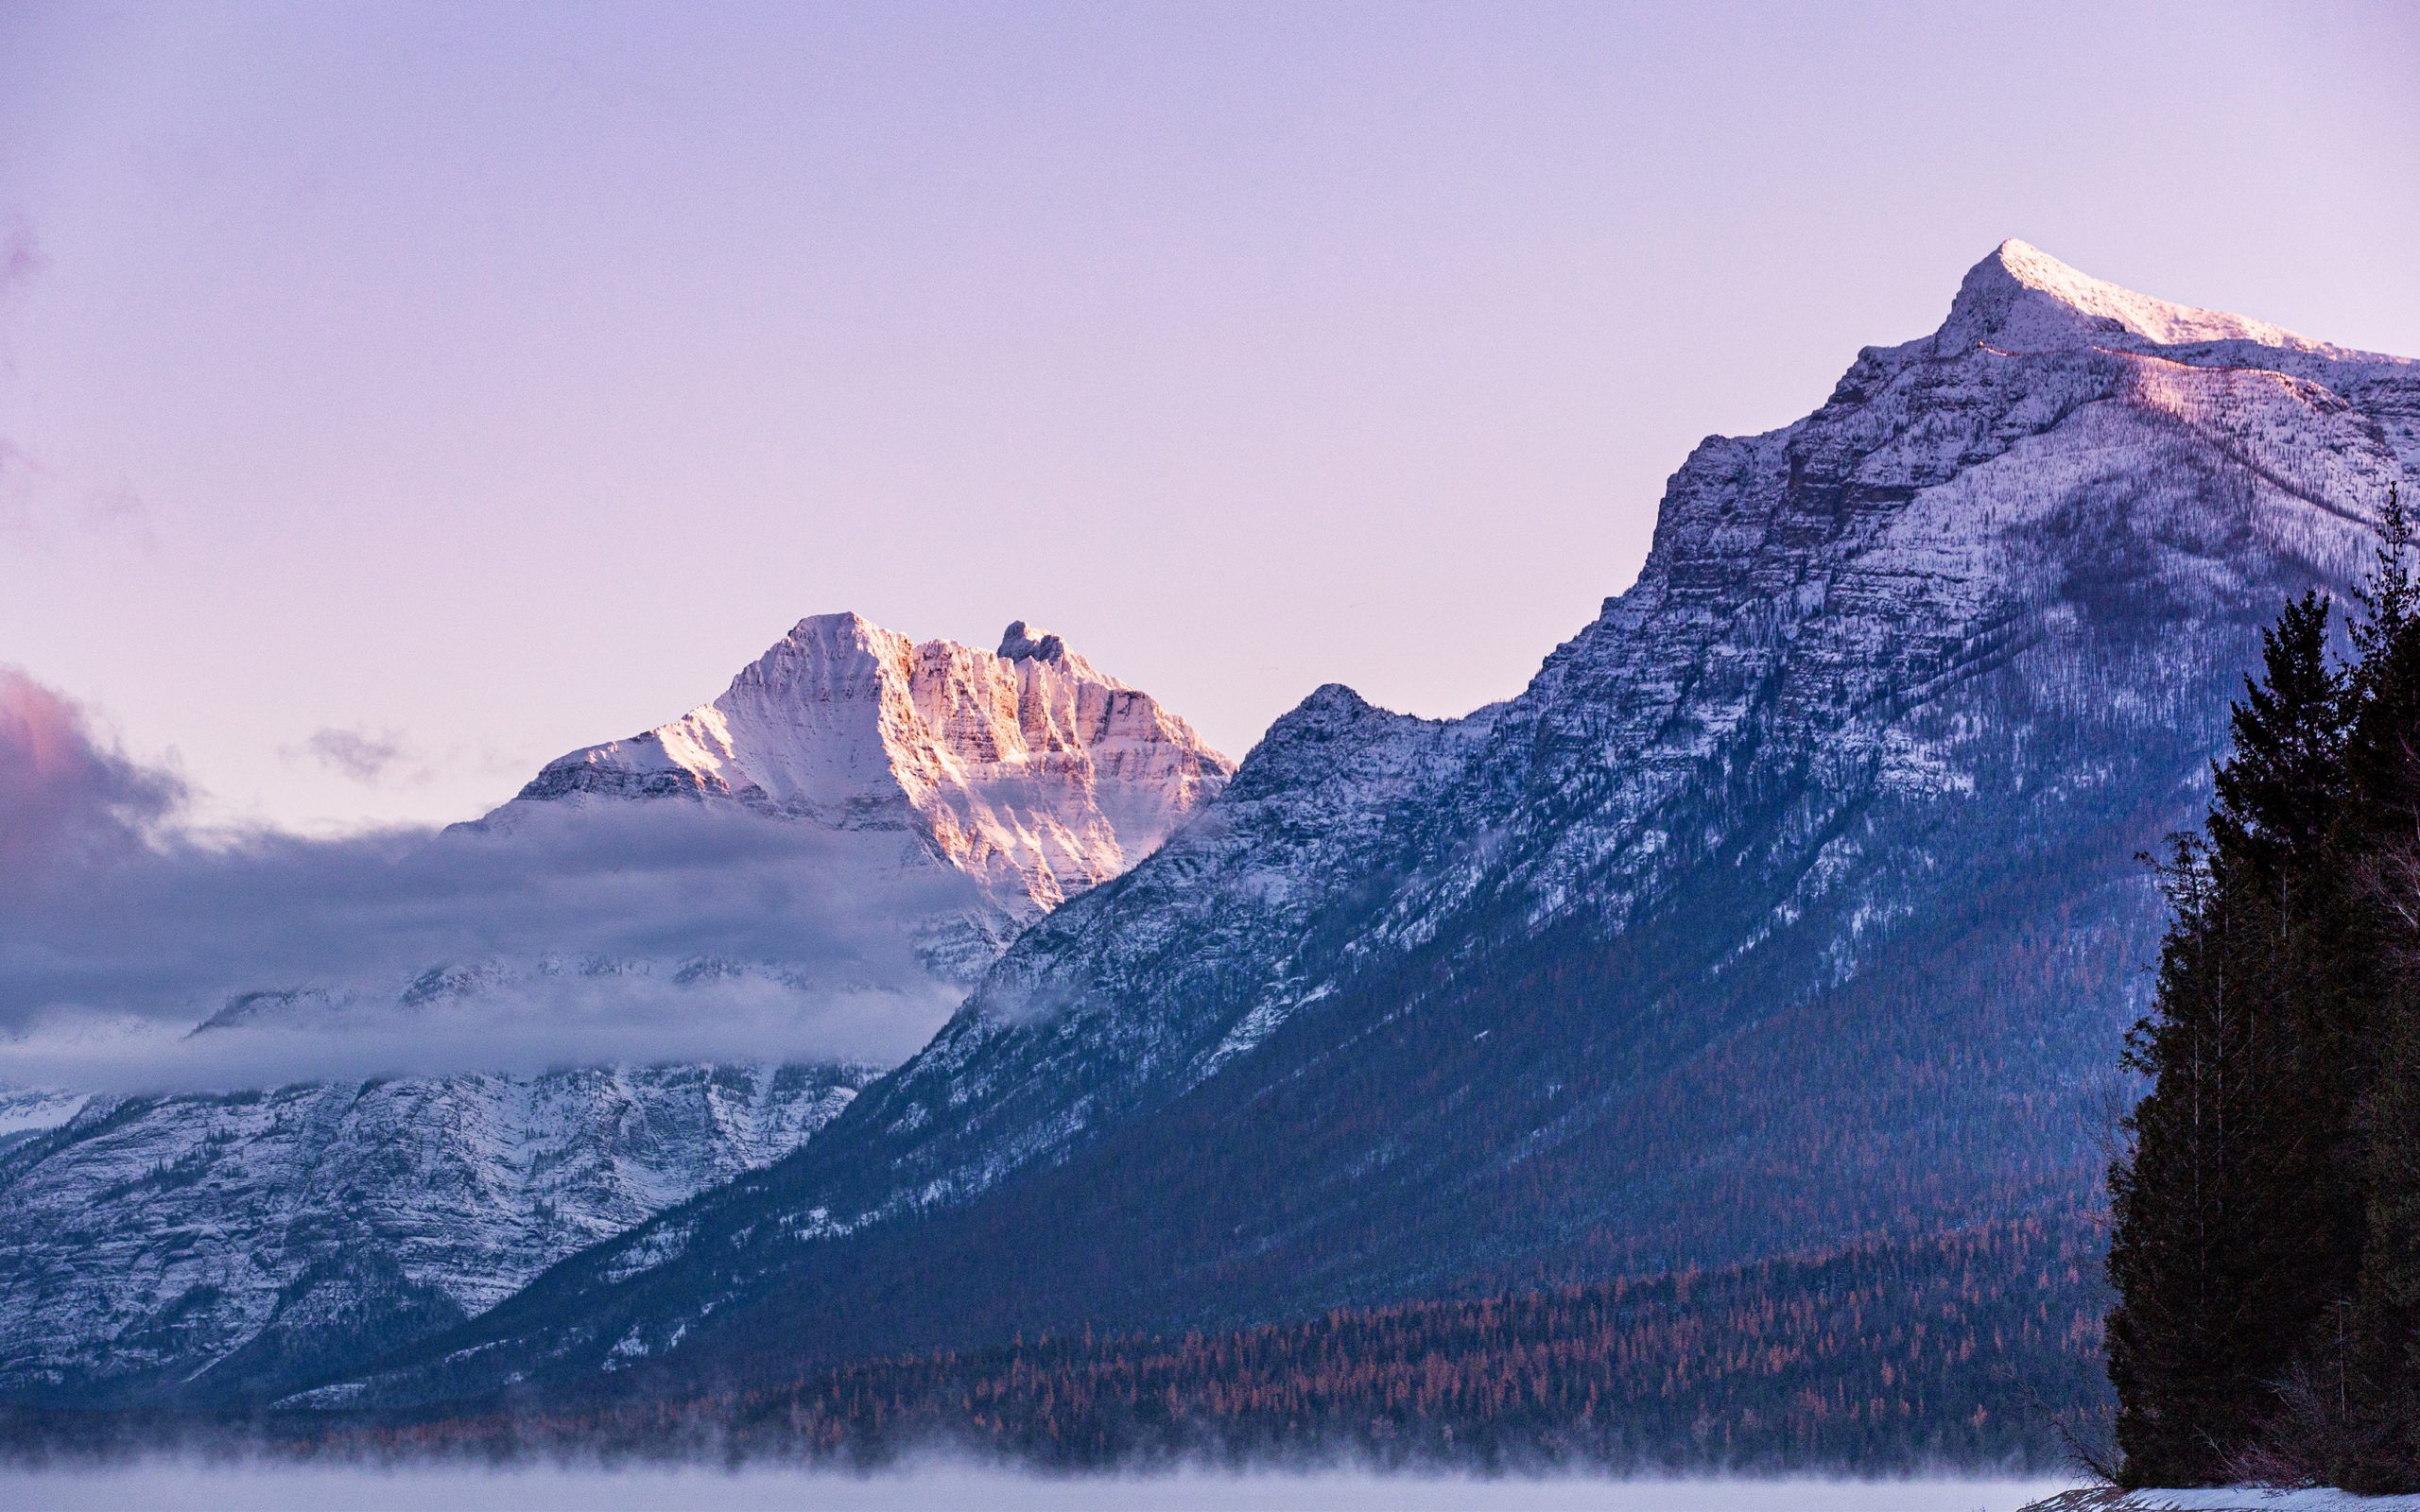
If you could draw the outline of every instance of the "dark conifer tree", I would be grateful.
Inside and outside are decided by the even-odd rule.
[[[2130,1033],[2125,1064],[2153,1078],[2152,1090],[2129,1116],[2130,1152],[2111,1172],[2114,1228],[2108,1270],[2119,1298],[2107,1328],[2109,1371],[2118,1395],[2117,1438],[2129,1479],[2138,1485],[2202,1485],[2219,1480],[2223,1465],[2209,1442],[2208,1427],[2227,1415],[2242,1385],[2225,1314],[2229,1287],[2221,1236],[2233,1225],[2230,1195],[2242,1154],[2229,1143],[2242,1098],[2240,1024],[2232,1021],[2219,919],[2206,849],[2197,836],[2179,836],[2158,874],[2171,915],[2161,956],[2155,1008]]]
[[[2247,1052],[2258,1082],[2246,1133],[2253,1144],[2241,1231],[2225,1239],[2236,1250],[2232,1272],[2244,1289],[2241,1351],[2247,1374],[2264,1386],[2288,1377],[2339,1324],[2338,1301],[2351,1294],[2363,1248],[2360,1178],[2346,1174],[2344,1129],[2352,1107],[2335,1041],[2347,1016],[2338,971],[2360,911],[2337,845],[2345,801],[2346,678],[2330,663],[2328,600],[2306,593],[2263,637],[2263,677],[2248,685],[2231,718],[2232,751],[2215,769],[2208,835],[2225,949],[2249,1023]]]
[[[2182,841],[2162,874],[2172,910],[2154,1008],[2130,1040],[2129,1063],[2155,1079],[2132,1119],[2133,1148],[2111,1174],[2116,1223],[2110,1264],[2120,1297],[2108,1332],[2128,1476],[2136,1481],[2211,1482],[2254,1462],[2272,1472],[2372,1491],[2420,1489],[2420,584],[2413,521],[2392,490],[2350,634],[2357,659],[2340,675],[2328,666],[2325,602],[2307,594],[2265,638],[2263,674],[2234,711],[2232,755],[2217,768],[2206,836]]]
[[[2415,618],[2420,618],[2420,579],[2415,579],[2414,524],[2400,498],[2399,486],[2391,486],[2380,518],[2379,536],[2369,576],[2355,592],[2364,613],[2349,627],[2358,658],[2356,677],[2364,682],[2387,667],[2386,654],[2401,640]]]
[[[2276,625],[2263,633],[2263,678],[2245,681],[2245,693],[2230,715],[2231,754],[2213,767],[2214,800],[2209,818],[2209,837],[2214,850],[2259,894],[2302,913],[2290,895],[2294,882],[2323,855],[2343,802],[2345,679],[2329,664],[2330,603],[2315,592],[2286,605]]]
[[[2420,959],[2420,582],[2414,582],[2413,524],[2395,493],[2390,494],[2373,581],[2364,597],[2369,618],[2359,629],[2358,707],[2346,760],[2351,789],[2342,845],[2363,891],[2351,919],[2358,933],[2338,967],[2343,1004],[2334,1038],[2357,1084],[2342,1160],[2361,1182],[2357,1197],[2363,1242],[2347,1354],[2334,1368],[2350,1379],[2370,1420],[2341,1480],[2352,1490],[2406,1490],[2420,1482],[2420,997],[2411,986]]]
[[[2343,681],[2328,663],[2328,601],[2307,593],[2264,636],[2264,668],[2233,711],[2231,756],[2217,765],[2206,837],[2180,837],[2159,873],[2172,920],[2162,953],[2153,1011],[2130,1035],[2127,1064],[2153,1080],[2130,1120],[2131,1149],[2111,1173],[2115,1227],[2109,1265],[2120,1299],[2109,1322],[2110,1370],[2119,1397],[2118,1438],[2129,1476],[2138,1484],[2207,1484],[2227,1478],[2233,1455],[2256,1438],[2272,1408],[2269,1386],[2292,1369],[2350,1279],[2351,1265],[2310,1236],[2331,1219],[2326,1125],[2311,1123],[2307,1043],[2335,1011],[2313,973],[2330,947],[2342,885],[2327,860],[2342,803]]]

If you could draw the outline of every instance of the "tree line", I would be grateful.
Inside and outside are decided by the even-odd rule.
[[[1461,1298],[1340,1309],[1287,1323],[1172,1334],[1038,1333],[995,1347],[860,1360],[744,1390],[340,1429],[320,1448],[485,1454],[590,1450],[636,1454],[783,1455],[870,1465],[938,1446],[1064,1469],[1201,1460],[1245,1463],[1341,1454],[1362,1463],[1504,1468],[1582,1466],[1614,1469],[1908,1470],[1939,1464],[2045,1469],[2062,1460],[2059,1420],[2100,1410],[2100,1318],[2106,1304],[2096,1238],[2076,1212],[1904,1241],[1865,1243],[1817,1256]]]
[[[2232,751],[2214,765],[2208,815],[2201,833],[2176,837],[2155,865],[2169,911],[2152,1010],[2128,1037],[2126,1065],[2152,1079],[2129,1116],[2110,1175],[2113,1227],[2108,1269],[2118,1298],[2106,1328],[2120,1479],[2131,1485],[2193,1486],[2242,1480],[2334,1485],[2367,1492],[2420,1490],[2420,585],[2415,585],[2413,523],[2396,492],[2389,494],[2374,560],[2342,623],[2329,598],[2312,592],[2289,604],[2263,638],[2262,665],[2232,710]]]

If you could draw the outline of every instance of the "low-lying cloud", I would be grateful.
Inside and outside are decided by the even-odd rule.
[[[510,824],[316,840],[266,831],[205,836],[182,826],[183,786],[99,737],[84,710],[18,672],[0,672],[0,1081],[85,1087],[268,1085],[285,1080],[641,1059],[820,1058],[890,1061],[913,1051],[946,1014],[961,988],[935,972],[927,947],[982,912],[968,880],[923,860],[907,830],[836,831],[683,801],[532,806]],[[187,1037],[198,1022],[220,1013],[236,1023]],[[227,1005],[250,993],[278,994],[228,1013]]]
[[[699,987],[665,981],[552,982],[422,1008],[363,1008],[335,1019],[268,1022],[194,1033],[158,1022],[60,1016],[0,1044],[0,1081],[15,1086],[102,1092],[230,1091],[317,1082],[488,1073],[530,1075],[567,1066],[840,1062],[888,1067],[918,1049],[959,1000],[959,988],[928,975],[914,984],[890,988],[798,989],[757,979]]]

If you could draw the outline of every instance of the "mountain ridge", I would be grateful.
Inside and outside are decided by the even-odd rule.
[[[1789,427],[1702,443],[1672,477],[1639,580],[1548,658],[1521,695],[1457,722],[1394,716],[1331,684],[1274,724],[1222,793],[1147,863],[1023,936],[925,1051],[876,1084],[806,1150],[562,1264],[471,1329],[343,1381],[346,1400],[429,1401],[519,1380],[578,1383],[665,1355],[654,1379],[762,1367],[767,1335],[815,1318],[808,1357],[950,1346],[1082,1321],[1148,1328],[1234,1322],[1526,1276],[1564,1280],[1592,1266],[1741,1263],[1807,1246],[1916,1234],[2018,1214],[2073,1214],[2093,1186],[2081,1109],[2135,1007],[2157,905],[2129,857],[2190,813],[2239,670],[2279,597],[2352,582],[2387,486],[2420,468],[2420,369],[2110,289],[2011,242],[1979,264],[1931,336],[1861,352],[1823,406]],[[1994,349],[1977,335],[2055,336],[2042,350]],[[1003,1253],[1051,1258],[999,1276]]]

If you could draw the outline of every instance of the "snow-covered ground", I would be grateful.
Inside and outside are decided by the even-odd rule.
[[[2025,1512],[2420,1512],[2420,1496],[2359,1497],[2326,1487],[2282,1490],[2257,1487],[2217,1487],[2184,1489],[2149,1489],[2126,1493],[2105,1490],[2068,1492]]]
[[[984,1469],[943,1469],[864,1477],[780,1470],[544,1469],[499,1471],[422,1468],[400,1470],[148,1463],[118,1470],[0,1471],[0,1503],[30,1508],[261,1509],[343,1507],[368,1512],[443,1506],[461,1512],[489,1508],[617,1512],[621,1509],[814,1508],[844,1512],[934,1512],[979,1506],[989,1512],[1069,1509],[1073,1512],[1269,1512],[1300,1508],[1410,1512],[2009,1512],[2051,1488],[2035,1482],[1946,1480],[1882,1482],[1418,1478],[1345,1472],[1051,1479]]]

